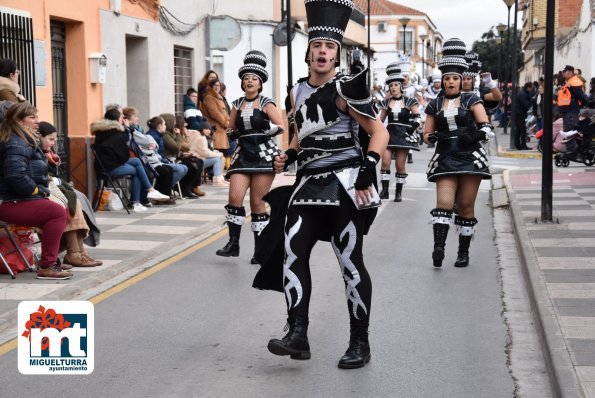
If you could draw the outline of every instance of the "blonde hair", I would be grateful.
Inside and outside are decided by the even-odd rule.
[[[4,121],[0,125],[0,144],[7,143],[13,133],[18,136],[29,145],[36,148],[39,144],[38,137],[35,132],[28,128],[24,128],[19,122],[26,118],[28,116],[33,116],[37,114],[37,110],[34,106],[27,102],[22,102],[9,107],[6,113]]]

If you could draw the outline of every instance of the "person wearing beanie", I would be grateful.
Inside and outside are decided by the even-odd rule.
[[[229,201],[225,208],[227,212],[227,223],[229,230],[229,242],[215,253],[220,256],[233,257],[239,256],[239,241],[241,229],[246,213],[243,203],[248,187],[250,191],[251,228],[256,242],[261,232],[267,226],[269,218],[263,198],[269,191],[275,176],[273,168],[273,158],[281,153],[273,138],[282,132],[282,120],[275,103],[268,97],[261,95],[263,85],[268,79],[266,56],[260,51],[252,50],[245,55],[244,64],[239,70],[238,75],[245,95],[232,103],[232,109],[229,121],[229,133],[232,138],[238,138],[238,144],[225,178],[230,179]],[[252,256],[250,263],[257,264],[257,260]]]
[[[437,195],[437,206],[431,211],[434,237],[434,248],[432,253],[433,267],[441,267],[445,254],[445,245],[456,199],[458,210],[454,223],[459,227],[459,247],[455,267],[466,267],[469,263],[469,248],[477,220],[474,214],[475,201],[482,179],[491,179],[487,154],[481,144],[493,136],[493,128],[489,121],[481,100],[476,94],[462,92],[463,73],[469,68],[465,60],[466,44],[457,38],[446,40],[443,47],[443,57],[438,65],[442,73],[442,94],[429,102],[425,111],[427,115],[424,130],[424,142],[436,142],[436,150],[429,163],[427,174],[428,181],[436,183]]]
[[[378,119],[367,85],[368,73],[367,68],[352,77],[337,72],[343,36],[354,6],[352,0],[306,0],[305,5],[309,29],[308,42],[305,60],[310,70],[309,76],[298,81],[289,93],[296,131],[288,148],[282,155],[275,157],[275,171],[280,172],[297,160],[297,179],[293,187],[274,189],[269,195],[285,192],[287,197],[281,222],[272,221],[271,225],[280,225],[280,230],[268,230],[270,237],[285,236],[280,245],[285,248],[286,256],[273,255],[257,275],[253,286],[284,291],[286,300],[289,330],[283,338],[269,340],[268,350],[275,355],[288,356],[292,359],[309,359],[311,355],[307,334],[309,323],[309,305],[312,287],[310,272],[310,253],[318,240],[330,242],[342,270],[350,322],[350,339],[347,349],[337,362],[340,369],[352,369],[364,367],[371,359],[370,345],[368,335],[372,294],[372,283],[363,260],[363,240],[381,204],[376,188],[376,166],[385,150],[389,137],[385,127]],[[266,278],[265,271],[283,269],[283,287],[277,277]],[[266,280],[274,284],[267,288]]]
[[[404,78],[397,64],[393,63],[386,68],[387,75],[386,82],[389,88],[390,98],[380,103],[380,119],[384,122],[388,116],[388,125],[389,139],[387,150],[382,154],[381,173],[382,189],[380,193],[380,199],[389,199],[390,165],[393,153],[395,153],[396,181],[396,189],[394,202],[402,202],[402,189],[408,175],[406,171],[406,162],[409,151],[414,150],[419,151],[417,129],[421,123],[418,101],[414,98],[404,96],[403,87]]]

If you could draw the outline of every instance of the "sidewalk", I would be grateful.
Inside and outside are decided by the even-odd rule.
[[[0,336],[6,333],[8,328],[16,327],[17,304],[24,300],[68,300],[87,292],[105,282],[124,276],[130,277],[167,259],[191,247],[222,230],[226,217],[224,208],[228,198],[228,188],[215,188],[211,185],[200,186],[208,194],[198,199],[178,200],[175,206],[156,206],[149,208],[147,212],[127,214],[124,210],[115,212],[95,212],[96,217],[102,231],[99,247],[87,249],[92,256],[105,262],[102,266],[89,268],[73,268],[74,276],[68,281],[43,281],[35,278],[35,273],[27,272],[19,273],[14,281],[9,275],[0,275]],[[290,184],[294,178],[280,174],[276,176],[273,186]],[[244,205],[249,209],[248,194]]]
[[[538,169],[505,171],[504,180],[526,282],[546,363],[552,382],[555,396],[572,397],[595,397],[595,168],[577,166],[553,170],[553,223],[541,223],[541,173]],[[503,151],[501,143],[510,137],[497,130],[498,156],[533,157],[542,156],[536,151]],[[503,145],[508,147],[508,141]],[[541,168],[541,163],[535,167]]]
[[[532,150],[523,150],[511,149],[510,142],[510,129],[508,129],[507,134],[504,134],[504,129],[499,127],[494,130],[497,136],[497,155],[501,157],[516,158],[542,159],[542,155],[537,149],[537,143],[535,138],[531,137],[531,141],[527,144]]]

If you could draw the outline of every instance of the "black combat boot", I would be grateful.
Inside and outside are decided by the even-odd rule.
[[[338,367],[344,369],[354,369],[364,367],[371,359],[370,347],[368,337],[368,330],[366,327],[358,326],[351,326],[350,335],[350,342],[347,350],[338,363]]]
[[[259,238],[260,234],[264,229],[268,223],[270,218],[269,214],[265,212],[265,213],[251,213],[252,223],[252,229],[254,236],[254,246],[255,250],[253,255],[250,261],[251,264],[260,264],[256,258],[256,251]]]
[[[228,213],[227,218],[227,224],[229,231],[229,241],[223,248],[216,251],[216,255],[227,257],[238,257],[240,248],[239,243],[242,225],[245,218],[245,211],[244,207],[235,207],[227,204],[225,207]]]
[[[272,354],[283,356],[289,355],[291,359],[300,360],[307,360],[311,358],[310,348],[307,336],[308,322],[307,318],[299,316],[290,316],[285,330],[289,332],[281,339],[271,339],[268,344],[268,349]]]
[[[389,199],[389,188],[390,170],[382,170],[380,171],[381,175],[381,179],[382,189],[380,193],[379,194],[380,199]]]
[[[407,162],[408,164],[412,164],[413,163],[413,159],[411,151],[408,154],[408,158]]]
[[[433,225],[434,241],[434,249],[432,254],[433,264],[434,267],[441,267],[445,254],[445,245],[450,224],[450,220],[452,215],[452,210],[435,208],[431,212],[433,217],[432,221]]]
[[[455,218],[455,223],[459,228],[459,244],[457,258],[454,265],[456,267],[467,267],[469,264],[469,251],[470,243],[472,239],[474,231],[474,227],[477,223],[477,219],[473,218],[464,218],[457,215]]]
[[[395,197],[394,202],[401,202],[402,200],[402,189],[408,174],[395,173],[396,181],[396,186]]]

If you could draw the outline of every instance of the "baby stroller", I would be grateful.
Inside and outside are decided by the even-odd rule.
[[[595,132],[595,110],[591,109],[585,109],[580,112],[578,130],[581,134],[575,134],[568,137],[566,141],[567,151],[556,154],[554,159],[556,167],[568,167],[571,162],[583,163],[587,166],[592,166],[595,162],[595,148],[594,144]]]

